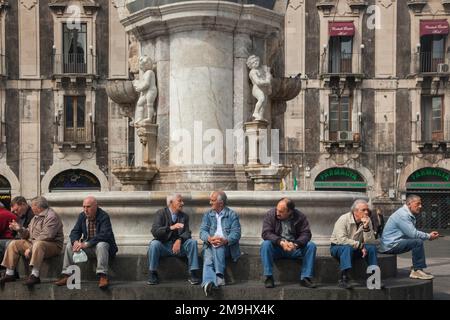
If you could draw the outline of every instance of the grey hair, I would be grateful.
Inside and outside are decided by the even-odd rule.
[[[421,197],[417,195],[413,194],[410,194],[406,199],[406,203],[407,205],[414,201],[419,200],[421,200]]]
[[[367,204],[368,206],[368,202],[366,200],[360,199],[358,199],[354,201],[351,207],[351,212],[354,212],[355,211],[357,206],[360,204]]]
[[[169,206],[171,202],[175,200],[176,198],[181,197],[182,199],[182,195],[179,193],[172,193],[168,195],[167,194],[166,201],[167,206]]]
[[[48,202],[46,198],[41,196],[37,196],[31,200],[31,203],[36,205],[38,207],[42,209],[48,209],[49,207]]]
[[[227,196],[225,192],[223,191],[215,191],[216,194],[217,192],[217,199],[223,203],[225,206],[227,203]]]

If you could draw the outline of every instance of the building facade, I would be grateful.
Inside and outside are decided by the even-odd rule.
[[[430,228],[449,228],[450,183],[450,114],[447,109],[449,104],[449,50],[448,43],[450,3],[442,0],[416,1],[374,0],[322,1],[293,0],[289,4],[286,20],[286,72],[291,75],[300,73],[304,74],[301,94],[289,103],[285,119],[286,160],[293,165],[291,180],[297,180],[300,190],[346,190],[367,192],[374,206],[389,214],[412,192],[424,197],[424,209],[418,225]]]
[[[423,227],[448,228],[450,220],[450,114],[448,108],[450,96],[449,79],[449,35],[450,2],[443,0],[413,1],[378,0],[290,0],[285,23],[285,74],[292,75],[302,74],[302,89],[299,96],[289,102],[281,129],[283,162],[293,166],[290,175],[285,179],[287,189],[309,190],[340,190],[366,192],[374,205],[387,215],[400,205],[408,193],[418,193],[424,197],[424,214],[419,222]],[[112,168],[132,162],[134,133],[118,106],[108,98],[105,87],[108,81],[128,79],[136,72],[135,59],[140,50],[125,32],[120,20],[125,0],[30,0],[12,1],[0,0],[0,195],[6,203],[11,196],[21,194],[28,198],[52,191],[95,190],[106,191],[120,190],[121,184],[112,173]]]
[[[1,56],[0,95],[1,142],[0,157],[0,190],[5,198],[20,194],[28,198],[47,192],[69,190],[119,190],[120,185],[110,171],[114,165],[126,164],[128,156],[128,127],[126,118],[119,114],[119,108],[108,99],[105,89],[107,80],[128,79],[128,38],[119,20],[117,7],[123,5],[121,1],[97,0],[66,1],[42,0],[6,1],[0,2],[0,52]]]

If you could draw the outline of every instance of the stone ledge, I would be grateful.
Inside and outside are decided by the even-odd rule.
[[[148,264],[146,256],[136,255],[119,255],[111,262],[110,277],[112,281],[143,281],[148,279]],[[261,281],[263,278],[263,270],[260,256],[244,254],[236,263],[228,262],[226,272],[226,279],[228,283],[244,281]],[[185,258],[162,258],[158,271],[162,283],[175,280],[183,280],[188,278],[187,264]],[[315,266],[315,280],[319,282],[333,284],[337,282],[339,269],[337,260],[329,256],[317,256]],[[274,276],[276,281],[287,282],[297,282],[299,278],[299,274],[301,267],[301,260],[277,260],[274,264]],[[41,278],[46,279],[55,279],[59,278],[61,272],[63,257],[59,256],[44,261],[41,270]],[[397,274],[396,256],[390,255],[379,255],[379,263],[381,270],[382,279],[394,278]],[[95,270],[96,264],[95,260],[91,259],[86,263],[79,264],[81,270],[82,280],[96,280]],[[365,261],[359,260],[354,264],[352,274],[355,279],[364,280],[367,278]],[[26,273],[23,261],[23,259],[19,263],[19,272],[23,279]],[[200,267],[202,264],[202,259],[200,258]]]
[[[184,281],[172,282],[153,286],[147,285],[145,281],[131,282],[112,282],[108,290],[103,291],[97,288],[97,282],[81,282],[81,290],[70,290],[64,287],[57,287],[49,281],[44,281],[32,290],[28,290],[21,282],[7,283],[4,289],[0,291],[0,300],[128,300],[266,300],[387,300],[433,299],[433,285],[432,281],[404,279],[391,279],[385,281],[386,288],[381,290],[370,290],[362,286],[356,287],[352,290],[341,289],[334,286],[321,285],[318,289],[305,289],[298,284],[282,284],[276,283],[276,287],[272,289],[265,289],[260,281],[247,281],[225,286],[218,290],[214,290],[211,297],[206,298],[200,286],[193,286]]]

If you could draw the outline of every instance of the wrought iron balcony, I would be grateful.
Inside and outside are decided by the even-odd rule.
[[[338,57],[330,56],[328,52],[325,52],[321,57],[321,64],[320,62],[321,72],[319,72],[323,75],[341,75],[362,74],[361,60],[362,58],[361,54],[357,53],[341,53]]]
[[[57,75],[83,74],[88,75],[95,75],[97,70],[96,65],[96,56],[89,54],[53,54],[53,60],[54,74]]]
[[[430,52],[419,52],[415,54],[415,73],[421,74],[426,73],[446,74],[450,74],[450,70],[449,59],[443,54],[437,54]]]

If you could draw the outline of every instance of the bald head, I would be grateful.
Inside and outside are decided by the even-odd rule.
[[[94,220],[96,216],[97,209],[98,207],[96,198],[92,196],[89,196],[85,198],[83,202],[83,209],[85,214],[89,220]]]
[[[289,218],[295,208],[295,205],[293,201],[287,198],[282,198],[278,203],[276,209],[276,214],[278,219],[281,220],[285,220]]]

